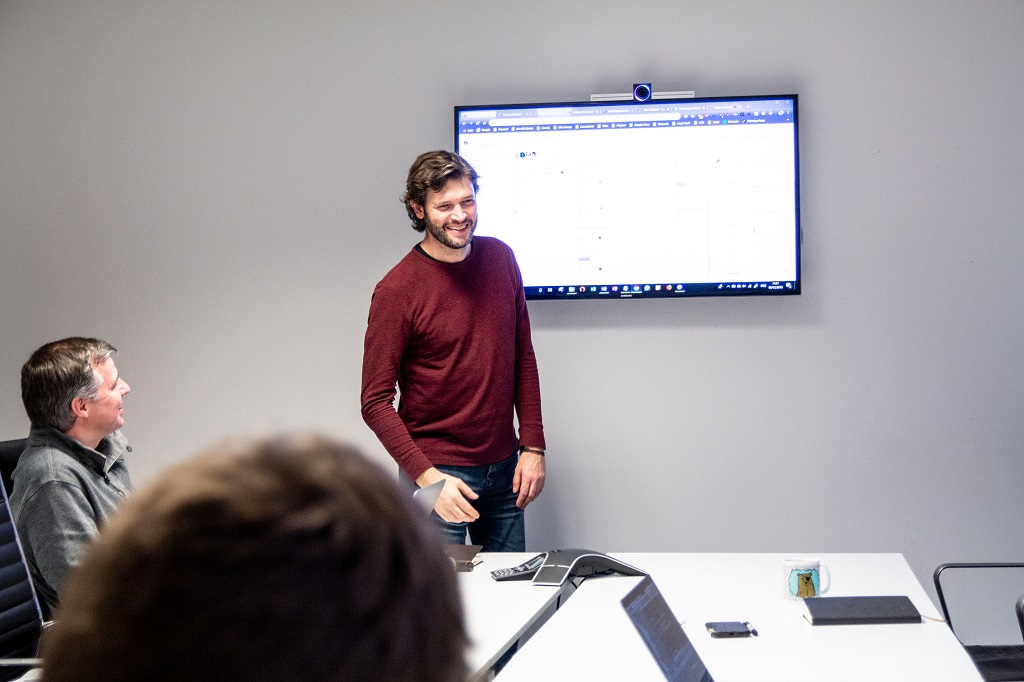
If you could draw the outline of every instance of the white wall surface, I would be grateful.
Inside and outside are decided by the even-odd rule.
[[[453,105],[580,99],[650,80],[657,90],[695,89],[699,95],[800,93],[804,295],[777,299],[531,302],[550,450],[548,488],[527,514],[530,549],[577,545],[607,551],[902,551],[923,582],[941,560],[1024,558],[1022,459],[1024,452],[1024,87],[1024,3],[1007,0],[819,2],[421,2],[0,0],[0,439],[28,432],[18,389],[20,364],[42,343],[71,334],[101,336],[119,348],[118,366],[134,389],[125,402],[133,472],[138,484],[224,435],[281,429],[315,429],[354,441],[383,462],[391,461],[358,416],[361,345],[372,285],[417,241],[398,200],[409,164],[421,150],[451,146]]]

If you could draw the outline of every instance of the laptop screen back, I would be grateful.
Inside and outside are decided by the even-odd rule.
[[[669,682],[713,682],[712,678],[683,629],[650,576],[646,577],[621,600],[623,607]]]
[[[414,499],[418,502],[428,515],[432,512],[445,484],[445,480],[443,479],[424,488],[418,488],[413,494]]]

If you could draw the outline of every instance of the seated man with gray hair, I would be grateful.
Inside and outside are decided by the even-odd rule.
[[[357,680],[455,682],[465,679],[465,631],[454,568],[444,553],[441,534],[391,476],[351,447],[323,437],[299,436],[230,441],[168,470],[128,500],[87,551],[65,586],[59,618],[43,639],[43,678],[48,682],[172,682],[264,680],[306,682]]]
[[[46,344],[34,352],[22,368],[21,380],[22,398],[32,427],[25,448],[13,473],[13,491],[8,491],[13,515],[45,619],[52,618],[64,580],[81,553],[133,486],[122,455],[130,449],[120,429],[124,425],[122,400],[131,388],[120,376],[113,360],[117,350],[104,340],[74,337]]]

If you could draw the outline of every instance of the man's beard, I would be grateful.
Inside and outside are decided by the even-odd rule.
[[[448,235],[445,225],[437,225],[428,218],[424,218],[426,230],[439,242],[446,247],[455,250],[460,250],[467,247],[472,240],[472,236],[475,229],[475,221],[468,219],[464,225],[469,231],[469,237],[465,243],[459,243],[455,241]],[[451,222],[446,224],[450,226]]]

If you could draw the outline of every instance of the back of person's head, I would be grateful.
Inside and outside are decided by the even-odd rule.
[[[93,544],[66,583],[56,621],[43,640],[44,678],[49,682],[133,681],[262,680],[315,682],[339,680],[452,681],[464,678],[465,633],[454,571],[437,532],[395,480],[353,448],[318,436],[231,442],[167,472],[130,498]]]
[[[75,421],[71,406],[75,397],[96,398],[101,381],[95,368],[105,360],[116,355],[116,349],[107,342],[91,338],[71,337],[46,344],[35,351],[22,367],[21,378],[22,399],[28,416],[33,425],[47,426],[66,432]]]
[[[479,191],[478,175],[469,163],[458,154],[443,150],[436,150],[420,154],[410,168],[407,178],[406,190],[401,199],[405,205],[414,230],[424,232],[426,228],[425,219],[417,217],[413,204],[425,206],[427,191],[441,191],[450,180],[469,179],[474,191]]]

